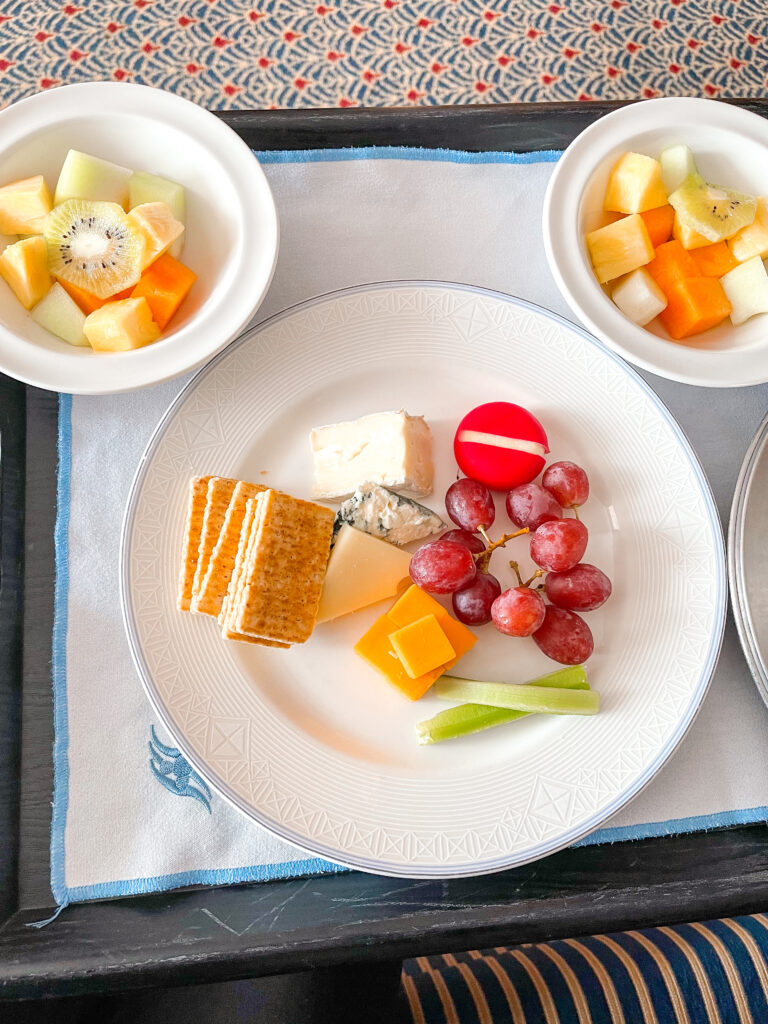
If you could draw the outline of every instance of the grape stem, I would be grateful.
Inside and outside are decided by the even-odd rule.
[[[510,534],[504,533],[498,540],[491,542],[486,550],[474,556],[479,571],[487,573],[491,555],[497,548],[505,546],[508,541],[522,535],[531,533],[529,528],[524,528]],[[489,539],[482,528],[479,528],[488,541]]]
[[[520,573],[518,564],[516,561],[510,560],[509,564],[516,576],[518,581],[518,585],[522,587],[530,587],[531,583],[545,574],[544,570],[538,568],[527,581],[523,581]],[[534,589],[541,589],[541,585],[540,587]]]
[[[575,505],[571,505],[570,508],[573,513],[576,520],[579,520],[578,510],[579,506]]]

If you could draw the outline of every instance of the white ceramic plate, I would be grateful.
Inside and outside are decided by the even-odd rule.
[[[122,542],[121,582],[126,627],[137,667],[155,709],[192,763],[237,808],[283,837],[330,860],[393,876],[446,877],[494,871],[545,855],[593,830],[645,785],[680,741],[704,696],[720,647],[725,607],[724,553],[719,522],[703,472],[676,423],[650,389],[625,364],[572,324],[525,302],[478,289],[434,282],[368,285],[310,300],[253,329],[194,378],[164,416],[140,465],[127,509]],[[591,719],[542,717],[435,747],[418,747],[413,726],[444,706],[431,696],[411,704],[355,655],[351,647],[382,609],[381,605],[316,629],[310,641],[287,652],[222,641],[214,620],[176,611],[176,582],[189,476],[212,473],[269,483],[304,497],[311,491],[310,427],[394,407],[425,414],[435,438],[435,509],[456,473],[451,442],[458,419],[475,404],[495,399],[518,401],[540,417],[549,434],[553,458],[571,458],[588,468],[593,492],[582,516],[592,532],[587,557],[608,571],[616,587],[610,602],[589,617],[597,649],[588,666],[593,686],[602,693],[602,713]],[[530,640],[512,640],[485,625],[475,648],[461,663],[461,672],[475,678],[522,681],[554,668]],[[508,555],[529,564],[526,540],[518,540]],[[501,557],[493,569],[508,580]]]
[[[0,185],[42,172],[52,190],[68,149],[76,148],[136,170],[147,170],[182,183],[186,192],[186,231],[182,259],[197,275],[197,282],[160,340],[139,350],[120,353],[98,353],[66,344],[36,324],[0,278],[0,371],[41,388],[79,394],[104,394],[126,391],[165,380],[199,366],[235,337],[254,315],[270,283],[277,257],[278,225],[274,202],[265,175],[247,145],[215,115],[188,101],[158,89],[122,83],[92,82],[55,89],[28,98],[0,112]],[[0,249],[7,240],[0,235]]]
[[[768,195],[768,120],[731,104],[693,98],[666,98],[630,104],[596,121],[573,141],[556,165],[546,192],[543,214],[543,234],[548,263],[562,294],[583,323],[607,345],[634,364],[667,378],[695,385],[725,387],[753,385],[768,380],[768,315],[756,316],[736,328],[728,321],[686,343],[674,343],[655,322],[642,329],[624,317],[595,279],[586,249],[584,234],[602,224],[602,203],[609,172],[621,154],[631,149],[656,158],[664,147],[681,142],[690,147],[704,177],[754,195]]]

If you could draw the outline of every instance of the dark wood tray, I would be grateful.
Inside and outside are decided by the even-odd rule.
[[[768,909],[768,828],[756,826],[564,851],[533,865],[492,876],[445,882],[401,881],[358,874],[213,889],[197,889],[71,906],[45,929],[28,925],[52,914],[48,854],[52,784],[51,634],[53,611],[57,397],[0,377],[0,923],[0,998],[29,998],[248,977],[322,967],[365,966],[373,980],[379,964],[388,964],[395,979],[401,957]],[[221,115],[254,149],[392,145],[523,151],[565,147],[583,128],[618,104],[536,104],[493,107],[242,112]],[[768,117],[768,99],[740,104]]]

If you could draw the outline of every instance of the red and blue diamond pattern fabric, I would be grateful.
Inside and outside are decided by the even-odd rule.
[[[301,0],[83,0],[68,3],[0,0],[0,106],[56,85],[103,79],[141,83],[169,90],[210,108],[246,108],[485,103],[489,102],[648,98],[660,95],[761,96],[768,92],[768,13],[764,0],[490,0],[330,0],[320,4]]]

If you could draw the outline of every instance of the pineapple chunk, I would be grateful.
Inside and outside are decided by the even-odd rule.
[[[649,262],[655,253],[645,224],[640,214],[633,214],[587,234],[585,239],[592,263],[598,280],[601,284],[633,271]]]
[[[152,319],[151,308],[144,297],[109,302],[93,312],[86,318],[83,327],[84,333],[94,350],[115,352],[133,350],[155,342],[161,335],[160,329]]]
[[[639,213],[665,205],[667,201],[667,193],[662,178],[661,165],[657,160],[639,153],[628,152],[624,154],[611,171],[603,204],[605,210],[631,214]]]
[[[33,235],[41,233],[43,221],[52,208],[51,194],[42,174],[17,181],[0,188],[0,233],[7,234]]]
[[[43,298],[50,288],[52,283],[47,264],[47,246],[42,236],[33,236],[7,246],[0,257],[0,274],[10,286],[23,306],[29,310]]]
[[[611,296],[614,302],[626,317],[641,326],[645,326],[667,307],[667,298],[646,269],[638,268],[617,282],[612,289]]]
[[[165,202],[170,207],[173,218],[185,225],[186,214],[185,209],[185,190],[183,186],[175,182],[144,171],[134,172],[129,181],[129,209],[147,203],[159,201]],[[173,244],[168,251],[174,258],[179,259],[183,249],[184,236],[180,236]]]
[[[741,324],[755,314],[768,312],[768,274],[759,256],[754,256],[721,277],[720,282],[732,307],[731,320],[734,325]]]
[[[713,244],[710,240],[690,226],[686,226],[680,219],[677,213],[675,213],[673,224],[673,237],[677,239],[686,250],[701,248]]]
[[[169,206],[163,202],[153,202],[136,206],[127,214],[128,218],[138,230],[144,241],[144,252],[141,265],[142,271],[169,249],[184,231],[184,225],[175,219]]]
[[[768,257],[768,199],[760,196],[757,200],[757,207],[755,219],[751,224],[743,228],[729,239],[727,243],[734,257],[741,263],[758,256],[762,259]]]

